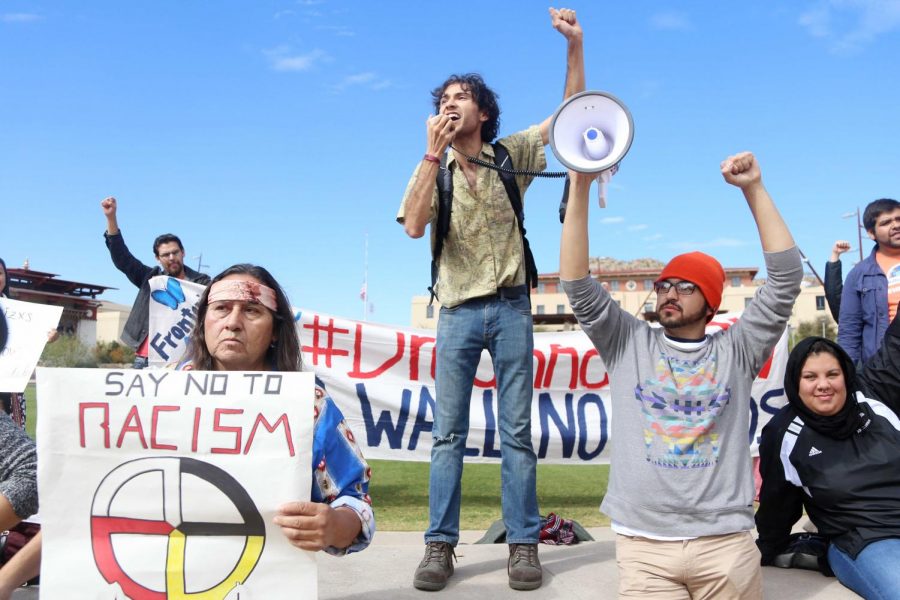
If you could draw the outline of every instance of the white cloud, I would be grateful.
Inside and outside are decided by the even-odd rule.
[[[816,7],[800,15],[799,24],[806,28],[810,34],[815,37],[827,37],[830,33],[830,13],[826,7]]]
[[[341,25],[322,25],[315,27],[319,30],[328,31],[339,37],[351,37],[355,36],[355,32],[347,26]]]
[[[386,89],[392,85],[391,81],[380,77],[377,73],[369,71],[355,74],[347,76],[340,82],[332,87],[332,91],[339,93],[350,87],[357,86],[361,86],[374,91]]]
[[[799,24],[806,28],[810,35],[828,40],[832,51],[839,54],[848,54],[861,51],[864,47],[872,43],[880,36],[900,29],[900,0],[823,0],[799,16]]]
[[[23,23],[36,21],[41,19],[40,15],[32,13],[6,13],[1,15],[0,16],[0,22],[9,23]]]
[[[612,224],[621,223],[625,221],[624,217],[605,217],[598,220],[602,224]]]
[[[643,241],[654,241],[662,239],[664,236],[660,233],[656,233],[658,234],[653,234],[642,238]]]
[[[639,224],[635,225],[632,225],[625,228],[629,231],[639,231],[644,230],[648,228],[648,224]]]
[[[672,11],[655,13],[651,16],[650,21],[651,27],[658,30],[683,31],[688,31],[693,29],[693,25],[685,15],[681,13]]]
[[[345,78],[344,83],[347,85],[352,85],[363,84],[368,83],[375,79],[376,76],[374,72],[366,72],[348,76]]]
[[[306,71],[312,68],[318,63],[328,59],[328,55],[323,50],[317,49],[311,51],[305,54],[293,54],[288,47],[280,47],[264,52],[269,59],[272,70],[290,72]]]

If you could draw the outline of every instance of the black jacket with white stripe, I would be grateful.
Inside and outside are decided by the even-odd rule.
[[[758,543],[764,566],[786,548],[792,527],[801,516],[804,509],[821,534],[854,558],[868,544],[885,538],[900,538],[900,378],[900,318],[891,326],[878,353],[867,363],[857,378],[863,391],[856,394],[860,409],[866,416],[862,429],[845,439],[836,439],[817,432],[805,424],[791,405],[785,406],[764,428],[760,446],[760,467],[763,483],[760,494],[760,505],[755,518],[759,536]]]

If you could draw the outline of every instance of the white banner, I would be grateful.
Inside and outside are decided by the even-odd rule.
[[[316,371],[345,415],[367,459],[430,461],[435,396],[434,385],[434,331],[400,328],[350,320],[310,311],[299,311],[299,326],[305,369]],[[532,406],[532,443],[540,461],[550,463],[608,463],[612,413],[606,368],[585,333],[581,331],[534,334],[534,392]],[[466,460],[474,462],[499,461],[500,443],[497,428],[497,403],[494,377],[489,355],[484,351],[477,373],[470,408],[470,428],[466,446]],[[748,440],[755,456],[762,427],[785,402],[783,377],[788,351],[785,333],[752,387],[752,397],[748,401],[750,413]],[[739,312],[720,315],[706,328],[710,332],[728,327],[739,319]]]
[[[62,312],[62,307],[13,300],[6,298],[0,298],[0,309],[5,315],[9,331],[7,346],[0,353],[0,392],[23,392],[27,385],[46,344],[49,333],[57,328]]]
[[[190,334],[196,326],[197,309],[196,304],[205,289],[204,285],[167,276],[157,276],[150,279],[151,297],[149,301],[149,351],[148,358],[150,366],[160,366],[177,363],[185,351],[190,338]]]
[[[353,429],[366,458],[429,461],[434,408],[434,332],[351,320],[307,310],[296,310],[305,367],[320,376]],[[607,370],[587,336],[580,330],[569,332],[539,332],[534,335],[534,392],[532,406],[533,445],[540,461],[554,463],[608,462],[611,413]],[[477,372],[470,410],[470,429],[467,444],[467,460],[479,462],[499,461],[496,390],[490,357],[484,352]],[[785,333],[751,389],[749,442],[755,456],[763,424],[787,401],[783,392],[783,375],[787,357],[787,337]],[[168,363],[178,361],[195,320],[181,304],[173,308],[151,300],[151,332],[151,353],[161,339]],[[731,326],[741,313],[720,314],[707,328],[708,333]],[[202,292],[203,287],[181,282],[184,290],[190,285]]]
[[[38,474],[44,537],[41,576],[42,598],[160,600],[167,598],[207,600],[295,599],[300,589],[310,598],[316,598],[317,574],[315,554],[294,548],[272,521],[279,503],[310,498],[314,379],[308,373],[261,373],[148,370],[38,369]]]

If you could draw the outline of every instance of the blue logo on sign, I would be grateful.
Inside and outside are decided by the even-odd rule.
[[[166,290],[156,290],[152,291],[151,296],[155,301],[168,307],[174,311],[179,304],[185,300],[185,295],[178,280],[170,277],[167,281]]]

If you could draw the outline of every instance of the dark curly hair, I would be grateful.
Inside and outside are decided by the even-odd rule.
[[[874,232],[876,222],[882,214],[893,211],[900,206],[900,202],[893,199],[885,198],[881,198],[868,204],[864,211],[863,218],[863,223],[864,227],[867,232]]]
[[[488,118],[482,125],[481,134],[482,141],[489,143],[495,139],[499,131],[500,117],[500,109],[498,101],[498,94],[488,87],[481,76],[475,73],[455,74],[450,76],[442,85],[437,87],[431,92],[435,113],[439,115],[441,98],[448,87],[453,84],[458,84],[465,90],[471,93],[475,102],[479,109],[485,112]]]
[[[267,350],[266,361],[274,371],[301,371],[302,361],[298,336],[290,303],[283,290],[273,276],[264,267],[248,264],[236,264],[215,276],[198,301],[197,326],[191,337],[184,359],[193,363],[193,368],[199,370],[214,370],[212,358],[207,347],[205,335],[205,319],[208,308],[208,296],[212,285],[230,275],[240,274],[252,276],[275,291],[277,306],[277,311],[273,312],[274,321],[273,325],[277,338],[272,347]]]

